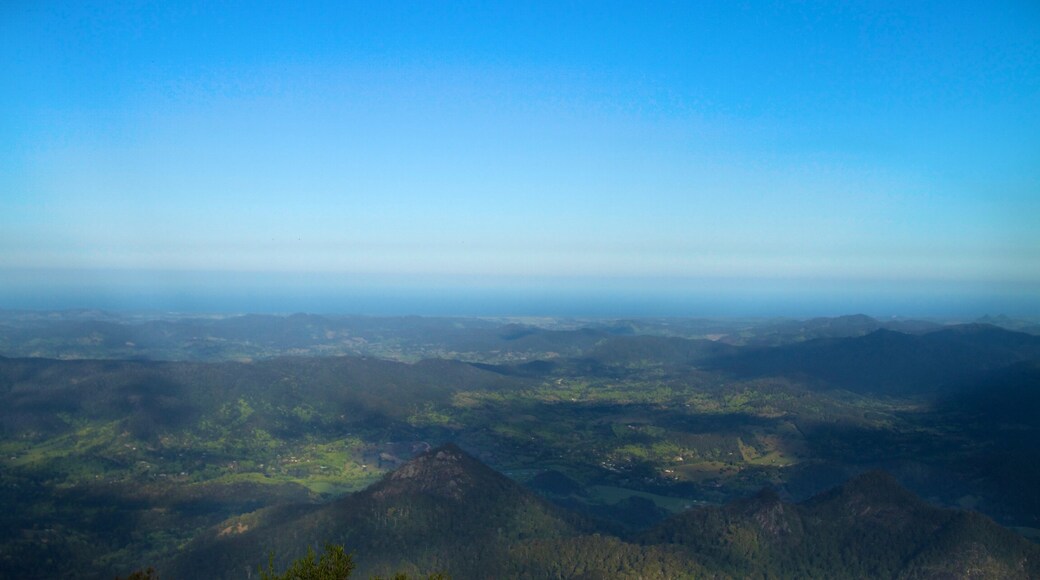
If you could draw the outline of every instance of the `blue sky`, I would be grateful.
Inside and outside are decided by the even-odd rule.
[[[149,306],[199,308],[244,304],[264,309],[322,309],[322,300],[351,295],[326,309],[431,311],[414,297],[445,296],[441,309],[466,311],[467,296],[500,297],[494,312],[536,311],[553,296],[580,305],[594,297],[604,314],[660,313],[707,315],[757,303],[773,313],[979,313],[1001,309],[1040,315],[1040,4],[1021,2],[575,3],[309,3],[299,6],[247,2],[5,3],[0,10],[0,284],[0,307]],[[398,306],[371,306],[389,295]]]

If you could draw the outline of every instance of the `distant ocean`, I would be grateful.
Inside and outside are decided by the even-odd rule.
[[[117,310],[154,310],[178,312],[367,314],[372,315],[620,317],[828,316],[862,313],[878,317],[896,316],[975,317],[988,313],[1040,317],[1040,293],[1024,289],[961,284],[906,285],[895,283],[825,283],[761,281],[585,281],[524,280],[508,281],[394,280],[331,282],[327,277],[247,274],[195,275],[116,273],[75,277],[68,273],[50,276],[38,274],[0,280],[0,308],[54,310],[78,308]]]

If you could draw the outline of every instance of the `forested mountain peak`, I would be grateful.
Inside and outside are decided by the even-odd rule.
[[[239,578],[242,570],[273,549],[278,555],[277,561],[284,564],[284,555],[304,552],[306,547],[332,542],[355,550],[360,573],[385,575],[403,569],[422,574],[446,570],[456,577],[478,577],[511,575],[510,547],[521,541],[531,539],[556,540],[582,534],[586,525],[581,519],[535,496],[532,492],[480,462],[452,443],[420,454],[363,491],[346,495],[328,503],[284,506],[224,522],[198,538],[162,571],[173,577]]]
[[[382,500],[392,497],[413,494],[424,494],[441,498],[461,500],[469,493],[476,491],[487,494],[492,488],[501,489],[515,485],[509,480],[467,454],[455,444],[450,443],[421,454],[389,474],[368,491],[373,499]]]
[[[898,503],[903,505],[922,501],[911,492],[906,489],[890,474],[883,470],[871,470],[854,477],[838,487],[811,500],[817,502],[841,498],[846,501],[863,501],[875,503]]]
[[[919,527],[923,533],[939,525],[939,521],[947,515],[902,486],[888,473],[878,469],[861,474],[834,489],[814,497],[803,504],[809,516],[837,526],[846,525],[852,527],[870,526],[894,531],[908,527]]]
[[[754,496],[745,500],[736,501],[733,505],[734,511],[752,520],[767,534],[774,537],[791,534],[793,532],[791,515],[792,507],[782,502],[780,497],[775,490],[767,486]]]
[[[960,578],[1032,578],[1040,571],[1040,548],[978,513],[934,507],[900,485],[890,474],[880,471],[868,471],[831,490],[802,503],[786,503],[770,491],[725,505],[697,508],[675,516],[642,535],[643,544],[682,546],[689,556],[726,576],[739,577],[767,576],[797,577]]]

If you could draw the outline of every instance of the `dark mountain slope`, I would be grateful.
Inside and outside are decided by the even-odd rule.
[[[720,356],[709,362],[708,367],[744,376],[789,376],[806,377],[823,385],[856,391],[896,394],[909,394],[933,392],[948,384],[963,381],[967,378],[1025,360],[1040,360],[1040,337],[1009,331],[991,326],[974,324],[953,327],[922,335],[912,335],[882,329],[861,337],[813,340],[798,344],[766,349],[748,349],[731,356]]]
[[[954,413],[968,420],[990,428],[1013,425],[1040,431],[1040,362],[1021,362],[990,373],[977,380],[964,384],[961,388],[943,398],[937,406],[941,410]]]
[[[833,490],[799,504],[783,503],[773,492],[763,492],[752,498],[720,507],[698,508],[675,517],[643,535],[643,543],[653,545],[669,544],[683,546],[692,557],[699,558],[707,566],[737,577],[947,578],[1035,578],[1040,572],[1040,547],[976,513],[935,508],[900,486],[890,475],[874,471],[862,475]]]
[[[324,542],[342,543],[356,553],[361,575],[399,570],[417,574],[441,569],[456,578],[519,577],[531,578],[820,577],[867,578],[1032,578],[1040,575],[1040,547],[975,513],[942,509],[927,504],[883,472],[870,472],[800,504],[785,503],[771,490],[724,506],[693,509],[672,518],[643,534],[635,544],[608,535],[589,534],[588,523],[546,502],[450,444],[425,453],[363,491],[324,505],[301,505],[272,508],[230,520],[195,540],[162,571],[171,577],[241,578],[272,549],[282,561]]]
[[[641,539],[644,544],[651,545],[673,544],[683,546],[691,556],[701,559],[711,568],[733,574],[765,565],[772,566],[785,553],[804,541],[801,518],[794,506],[782,503],[773,491],[764,491],[754,497],[734,502],[724,507],[694,509],[669,519],[644,534]]]
[[[982,484],[995,503],[985,506],[988,514],[1040,514],[1040,449],[1036,444],[1040,437],[1040,362],[1023,362],[988,374],[976,381],[966,383],[940,400],[935,407],[947,417],[946,422],[975,441],[977,452],[966,462],[965,469],[973,480]],[[1029,527],[1036,519],[1017,516],[1011,519]]]

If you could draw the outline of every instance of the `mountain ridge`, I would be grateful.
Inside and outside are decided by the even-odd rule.
[[[423,453],[368,488],[324,505],[275,507],[221,524],[163,569],[173,577],[199,576],[230,578],[271,549],[284,557],[325,541],[343,544],[356,551],[361,572],[383,574],[396,570],[422,574],[440,570],[458,578],[497,577],[671,577],[693,575],[723,578],[776,574],[783,576],[826,576],[840,570],[846,577],[961,578],[978,572],[985,577],[1028,578],[1040,573],[1040,547],[976,513],[934,507],[901,486],[892,476],[878,470],[865,473],[828,492],[797,504],[784,502],[772,488],[725,505],[694,508],[674,516],[631,540],[598,533],[579,518],[548,503],[450,443]]]
[[[399,569],[412,573],[428,573],[447,569],[470,574],[506,558],[509,543],[535,538],[548,539],[580,535],[588,525],[579,517],[563,511],[480,462],[454,444],[446,444],[421,454],[365,489],[325,504],[305,506],[286,506],[233,519],[193,542],[194,550],[173,560],[163,571],[173,577],[235,578],[235,570],[256,560],[256,546],[275,551],[283,561],[306,545],[319,546],[325,542],[343,544],[356,551],[359,571],[363,574],[388,575]],[[198,562],[223,559],[236,562],[216,569],[198,569]]]
[[[743,349],[730,356],[715,357],[706,364],[707,368],[729,372],[739,376],[789,376],[806,377],[818,382],[822,387],[843,388],[851,391],[896,394],[920,394],[938,391],[956,381],[1023,361],[1040,359],[1040,337],[984,324],[969,324],[952,326],[923,334],[909,334],[882,328],[860,337],[844,338],[824,338],[776,347]]]

